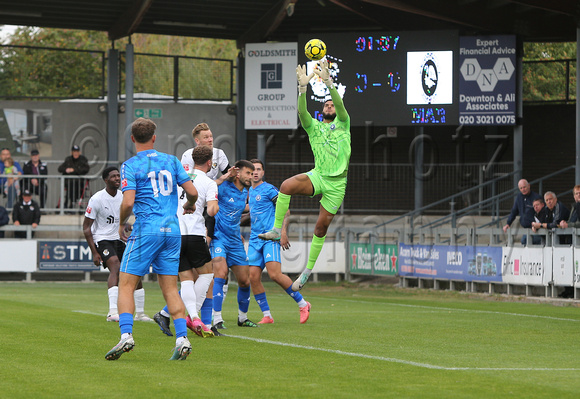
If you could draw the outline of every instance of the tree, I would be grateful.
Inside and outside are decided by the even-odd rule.
[[[25,46],[44,47],[52,49],[34,49],[27,47],[0,47],[0,97],[58,97],[97,98],[103,95],[104,79],[103,70],[104,58],[111,45],[105,32],[21,27],[16,30],[8,39],[8,44],[15,46]],[[237,57],[237,50],[233,41],[199,38],[135,34],[131,39],[136,53],[149,53],[163,55],[176,55],[226,59],[233,60]],[[232,75],[228,69],[226,74],[222,65],[215,68],[205,67],[210,61],[185,59],[180,64],[180,73],[184,74],[179,92],[187,93],[189,98],[213,98],[231,96],[230,92]],[[173,58],[167,58],[138,55],[135,58],[135,80],[136,92],[142,91],[158,94],[173,95]],[[128,37],[115,42],[115,47],[123,49],[128,42]],[[59,51],[52,48],[72,50],[78,51]],[[123,77],[124,67],[122,63],[121,70]],[[125,59],[121,55],[121,63]],[[79,52],[78,50],[92,50]]]
[[[524,50],[523,78],[524,90],[524,101],[566,101],[576,99],[576,43],[567,43],[524,43]]]

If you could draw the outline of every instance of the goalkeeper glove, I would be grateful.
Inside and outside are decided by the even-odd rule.
[[[296,69],[298,84],[299,91],[301,94],[306,93],[308,84],[314,75],[314,73],[309,74],[311,75],[306,75],[306,65],[302,66],[298,65]]]
[[[325,59],[320,61],[319,60],[317,68],[315,68],[314,73],[316,73],[321,79],[328,88],[330,88],[334,87],[334,84],[330,76],[329,64],[327,60]]]

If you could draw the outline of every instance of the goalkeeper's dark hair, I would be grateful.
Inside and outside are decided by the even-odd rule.
[[[115,166],[111,166],[106,168],[105,168],[102,173],[102,179],[105,180],[109,177],[109,174],[113,171],[119,171],[119,169]]]

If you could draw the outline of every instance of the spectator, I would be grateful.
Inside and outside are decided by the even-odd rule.
[[[32,193],[28,190],[24,190],[22,194],[22,198],[14,205],[12,217],[15,225],[32,225],[32,228],[36,228],[39,224],[41,215],[40,213],[40,209],[37,202],[32,199]],[[26,238],[26,232],[20,231],[14,233],[15,238]]]
[[[549,191],[544,194],[545,203],[548,209],[548,213],[551,217],[552,221],[542,224],[542,227],[552,229],[559,227],[562,221],[564,221],[568,219],[570,215],[570,212],[561,201],[558,200],[554,192]]]
[[[9,218],[7,210],[2,206],[0,206],[0,227],[1,227],[8,224],[9,222]],[[4,231],[0,231],[0,238],[4,238]]]
[[[534,214],[533,201],[538,198],[541,199],[541,196],[531,190],[529,182],[525,179],[521,179],[518,183],[518,187],[520,192],[516,197],[511,211],[508,217],[506,225],[503,227],[503,231],[507,232],[514,220],[519,214],[519,221],[521,226],[525,228],[531,228],[533,220]],[[526,245],[526,235],[524,235],[521,240],[522,244]]]
[[[13,205],[18,195],[16,189],[13,185],[9,185],[5,193],[3,189],[3,194],[7,199],[6,207],[10,209]],[[7,158],[11,158],[11,151],[7,148],[3,148],[0,153],[0,174],[5,174],[5,161]],[[22,169],[20,165],[17,161],[14,161],[15,174],[22,174]],[[0,187],[4,188],[4,187],[7,182],[7,178],[0,178]]]
[[[562,228],[580,228],[580,222],[579,218],[580,210],[580,185],[576,185],[573,189],[573,194],[575,202],[572,207],[572,211],[568,220],[562,220],[559,225]],[[563,290],[558,296],[564,298],[574,298],[574,288],[570,286],[566,286]],[[568,243],[571,244],[572,242],[572,237],[568,235]]]
[[[580,222],[579,218],[580,210],[580,185],[576,185],[573,189],[573,193],[575,201],[574,205],[572,206],[572,210],[568,221],[562,220],[559,225],[562,228],[569,228],[567,227],[576,228],[580,228]]]
[[[40,208],[44,208],[47,194],[46,178],[27,178],[23,180],[23,189],[28,190],[34,195],[39,195]],[[48,169],[46,164],[40,160],[39,151],[35,149],[30,152],[31,159],[23,166],[23,175],[34,175],[39,176],[48,174]]]
[[[548,210],[545,206],[543,199],[539,198],[533,201],[533,207],[535,212],[534,217],[534,222],[532,222],[532,231],[537,232],[541,228],[542,224],[552,222],[552,216],[549,212],[548,214]],[[545,237],[535,236],[531,238],[533,239],[533,244],[545,244]]]
[[[14,166],[14,161],[11,157],[7,157],[4,161],[4,174],[9,175],[16,176],[14,177],[6,177],[6,181],[4,185],[4,192],[7,196],[9,192],[14,192],[16,198],[20,196],[20,185],[17,176],[21,174]]]
[[[80,148],[78,145],[74,145],[71,149],[71,155],[65,158],[64,162],[58,167],[58,172],[66,176],[74,175],[79,176],[86,175],[89,171],[90,167],[87,158],[80,153]],[[82,194],[82,190],[84,185],[85,179],[81,178],[76,178],[74,179],[68,179],[65,181],[65,185],[67,192],[64,208],[74,207],[77,204]]]

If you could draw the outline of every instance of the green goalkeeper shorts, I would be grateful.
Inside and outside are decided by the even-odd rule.
[[[312,183],[314,188],[314,192],[313,196],[320,194],[323,194],[320,202],[324,209],[332,214],[336,214],[344,199],[347,183],[346,170],[341,176],[335,177],[322,176],[319,172],[313,169],[305,173],[308,176]]]

